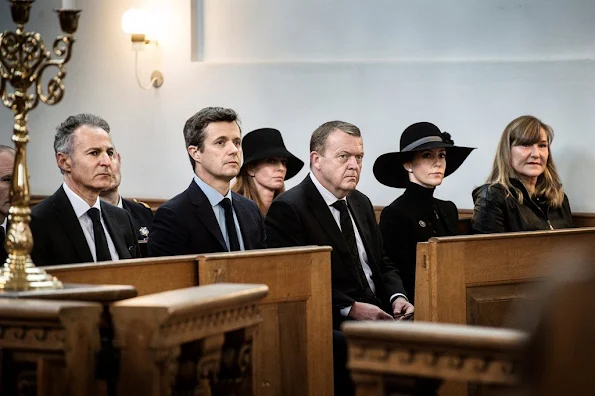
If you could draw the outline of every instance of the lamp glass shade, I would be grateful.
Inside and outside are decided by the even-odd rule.
[[[151,27],[152,22],[152,18],[150,12],[144,9],[129,9],[123,14],[121,23],[123,31],[128,34],[140,34],[149,35]]]

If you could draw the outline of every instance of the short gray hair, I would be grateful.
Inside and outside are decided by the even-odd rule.
[[[193,146],[197,146],[200,151],[203,152],[205,136],[204,131],[210,123],[219,122],[236,122],[241,131],[238,114],[233,109],[218,107],[207,107],[202,109],[187,120],[184,127],[184,135],[186,147]],[[195,168],[195,160],[189,155],[190,162],[193,169]]]
[[[342,121],[330,121],[323,124],[318,127],[313,133],[311,137],[310,144],[310,152],[315,151],[319,153],[324,153],[325,147],[326,142],[328,137],[332,132],[336,130],[340,130],[352,136],[361,137],[361,133],[360,129],[356,126],[350,123]]]
[[[104,119],[95,115],[86,113],[82,113],[69,117],[56,128],[56,132],[54,140],[54,146],[55,154],[58,154],[59,152],[71,155],[73,148],[73,134],[80,126],[85,125],[93,127],[101,128],[109,134],[110,132],[110,128],[108,122]]]
[[[0,143],[0,154],[6,152],[8,152],[14,156],[16,155],[16,151],[15,148],[11,147],[12,146],[2,145]]]

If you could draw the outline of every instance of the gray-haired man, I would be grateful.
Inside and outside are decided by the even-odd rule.
[[[109,133],[110,129],[108,123],[100,117],[89,114],[79,114],[70,117],[57,128],[54,145],[57,164],[63,175],[64,183],[55,193],[33,208],[31,227],[34,239],[32,258],[37,265],[49,265],[118,260],[139,257],[138,242],[131,217],[126,211],[99,200],[99,193],[109,187],[112,177],[112,161],[115,151]]]

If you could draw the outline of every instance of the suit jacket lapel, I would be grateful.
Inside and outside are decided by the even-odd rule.
[[[342,258],[343,262],[352,264],[347,266],[354,278],[360,280],[359,270],[354,266],[359,263],[354,263],[346,243],[345,239],[332,214],[328,206],[309,177],[308,175],[305,180],[302,182],[306,190],[306,194],[309,199],[309,206],[314,216],[318,221],[323,229],[331,240],[331,244],[333,247]]]
[[[198,218],[204,225],[207,230],[215,237],[222,247],[223,251],[227,251],[228,249],[211,205],[205,194],[193,180],[187,190],[192,204],[195,206],[195,213]]]
[[[366,217],[360,204],[357,200],[350,199],[349,194],[347,197],[348,205],[350,209],[359,232],[361,238],[367,253],[369,265],[370,265],[372,269],[372,263],[374,262],[373,258],[370,253],[370,238],[371,240],[370,228],[366,219]]]
[[[111,209],[106,206],[102,201],[100,204],[102,209],[103,219],[105,223],[113,243],[120,259],[132,258],[123,235],[120,230],[120,226],[119,224],[113,215]]]
[[[251,218],[243,204],[239,200],[234,198],[232,201],[233,208],[237,217],[240,229],[245,250],[250,250],[255,248],[251,243],[251,238],[245,234],[245,230],[253,229],[253,227],[248,227],[248,224],[251,222]]]
[[[65,230],[65,234],[70,240],[81,261],[79,262],[94,262],[93,258],[79,221],[65,192],[62,186],[54,195],[55,196],[54,205],[57,220],[61,223]]]

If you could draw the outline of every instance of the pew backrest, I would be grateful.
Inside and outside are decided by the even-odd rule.
[[[267,285],[227,284],[218,284],[169,291],[130,299],[113,304],[110,309],[113,318],[115,337],[114,342],[120,353],[120,377],[117,391],[121,395],[138,394],[156,396],[171,394],[174,387],[178,393],[195,394],[199,388],[205,394],[219,394],[216,387],[226,379],[233,388],[242,389],[238,394],[253,394],[252,369],[252,333],[262,320],[258,303],[268,292]],[[224,346],[232,334],[242,340],[226,349]],[[236,375],[232,378],[226,378],[221,366],[227,367]]]
[[[566,265],[582,260],[584,256],[595,256],[595,228],[564,229],[562,230],[432,238],[427,242],[417,244],[416,271],[416,320],[446,323],[469,324],[498,327],[519,325],[513,313],[521,301],[533,298],[532,286],[544,279],[553,267]]]
[[[0,303],[0,349],[2,357],[0,387],[0,394],[19,394],[25,386],[36,394],[58,394],[72,396],[92,394],[95,388],[95,355],[100,349],[99,325],[102,306],[98,303],[26,299],[11,299],[1,298]],[[32,378],[27,378],[27,364],[35,364]]]

